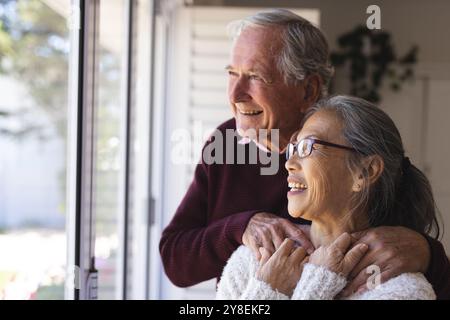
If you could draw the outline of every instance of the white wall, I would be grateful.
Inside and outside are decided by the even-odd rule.
[[[333,50],[337,36],[349,30],[357,24],[365,24],[367,16],[366,9],[368,5],[377,4],[381,9],[382,28],[392,32],[395,38],[399,53],[403,52],[413,43],[420,45],[420,60],[430,62],[450,62],[450,38],[448,34],[450,15],[450,0],[435,0],[431,1],[423,0],[381,0],[377,1],[365,0],[240,0],[224,0],[222,5],[241,6],[292,7],[311,8],[318,8],[321,12],[321,28],[327,36]],[[195,1],[195,3],[207,3],[210,1]]]

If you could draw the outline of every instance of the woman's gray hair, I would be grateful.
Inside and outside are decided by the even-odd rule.
[[[383,159],[384,169],[377,181],[371,185],[366,178],[361,192],[355,193],[353,200],[353,208],[364,208],[368,214],[370,226],[373,227],[385,225],[402,226],[424,233],[434,232],[437,238],[440,232],[435,203],[429,181],[423,173],[405,158],[405,153],[400,134],[392,119],[382,110],[368,101],[354,97],[339,95],[322,99],[309,109],[305,115],[302,125],[315,113],[322,110],[333,111],[342,121],[344,140],[357,151],[349,153],[347,164],[350,172],[355,172],[361,165],[363,159],[372,155],[378,155]],[[366,176],[367,171],[363,170],[363,175]]]
[[[254,15],[241,20],[231,22],[227,28],[230,36],[236,39],[245,28],[259,26],[265,27],[278,26],[284,26],[284,31],[282,34],[283,48],[277,59],[277,67],[284,77],[286,84],[292,83],[296,84],[301,81],[309,74],[318,74],[322,80],[322,88],[321,97],[325,97],[328,93],[328,87],[331,79],[334,73],[334,69],[329,60],[329,49],[327,41],[323,33],[316,27],[307,20],[286,9],[271,9],[273,10],[260,12]]]

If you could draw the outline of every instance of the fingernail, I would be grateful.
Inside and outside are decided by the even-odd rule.
[[[314,249],[310,248],[307,250],[308,254],[312,254],[314,251]]]

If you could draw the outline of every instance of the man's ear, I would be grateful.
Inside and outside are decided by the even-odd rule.
[[[365,158],[361,161],[360,169],[356,172],[352,189],[355,192],[360,192],[365,184],[371,185],[376,182],[381,175],[384,169],[384,161],[381,156],[377,155],[373,155]]]
[[[305,89],[304,101],[309,105],[311,105],[318,101],[320,97],[323,83],[321,77],[317,74],[310,74],[312,75],[308,75],[305,79],[305,86],[304,91]]]

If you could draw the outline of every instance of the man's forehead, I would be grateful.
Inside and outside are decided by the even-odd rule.
[[[248,27],[243,30],[239,37],[235,41],[233,47],[232,54],[246,53],[247,55],[250,53],[256,54],[260,53],[263,55],[273,55],[279,52],[282,46],[279,28],[270,29],[266,27]]]
[[[248,26],[242,30],[239,35],[238,38],[245,38],[243,39],[250,38],[257,38],[264,39],[268,37],[275,37],[275,36],[280,34],[281,28],[277,27],[255,26]]]
[[[258,57],[250,56],[238,58],[235,55],[230,64],[225,67],[226,70],[239,70],[251,73],[273,73],[273,63],[269,63],[268,59],[263,59],[262,57]]]

